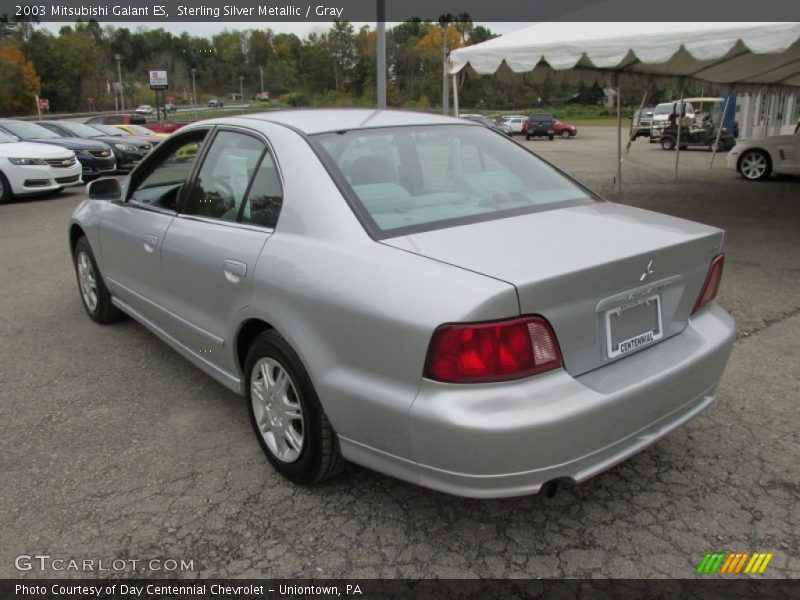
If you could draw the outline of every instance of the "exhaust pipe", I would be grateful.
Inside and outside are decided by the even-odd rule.
[[[543,484],[540,489],[539,493],[544,494],[547,498],[551,498],[555,496],[558,490],[558,482],[554,479]]]

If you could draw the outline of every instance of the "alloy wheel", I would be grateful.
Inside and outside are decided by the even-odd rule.
[[[93,313],[97,310],[98,302],[98,295],[96,275],[90,258],[86,252],[80,251],[76,259],[77,265],[79,283],[82,297],[85,304],[89,311]]]
[[[260,359],[254,364],[251,374],[251,401],[259,432],[271,453],[282,462],[289,463],[295,462],[300,456],[304,447],[305,424],[302,406],[295,385],[287,371],[279,362],[272,358],[265,357]]]
[[[751,152],[743,157],[740,167],[742,174],[748,179],[758,179],[764,176],[767,169],[767,161],[765,156],[759,153]]]

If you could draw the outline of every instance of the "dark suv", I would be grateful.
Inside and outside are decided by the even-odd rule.
[[[527,141],[532,137],[546,137],[550,140],[554,140],[556,120],[552,114],[546,113],[537,113],[529,116],[527,120],[527,125],[525,128],[525,135]]]
[[[109,146],[99,141],[89,140],[73,137],[64,137],[50,130],[35,123],[11,119],[0,119],[0,129],[24,141],[45,143],[63,147],[73,151],[82,166],[83,180],[87,181],[105,174],[112,174],[116,169],[116,162],[114,154]]]

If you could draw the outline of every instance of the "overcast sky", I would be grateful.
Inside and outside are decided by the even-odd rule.
[[[307,22],[292,23],[288,22],[200,22],[134,23],[111,23],[103,22],[102,26],[111,25],[117,27],[126,27],[134,31],[139,28],[152,29],[162,28],[178,35],[185,31],[196,37],[210,37],[225,30],[265,29],[269,28],[277,32],[294,33],[303,38],[312,31],[322,32],[328,30],[333,23]],[[502,34],[517,30],[531,24],[516,22],[485,22],[480,24],[488,28],[493,32]],[[41,26],[55,33],[64,25],[70,25],[74,23],[58,22],[41,23]],[[374,23],[360,23],[352,23],[357,30],[364,24],[374,26]],[[396,24],[387,23],[387,28]]]

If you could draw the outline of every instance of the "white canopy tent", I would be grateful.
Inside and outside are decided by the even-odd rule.
[[[621,74],[651,79],[696,80],[743,88],[784,87],[800,87],[800,22],[754,23],[573,22],[568,24],[544,22],[471,46],[454,50],[450,54],[450,72],[453,78],[468,65],[478,74],[493,74],[505,63],[514,72],[532,72],[535,80],[552,73],[558,82],[588,82],[613,75],[617,89]],[[617,94],[618,158],[617,187],[621,190],[621,132],[620,94]]]

